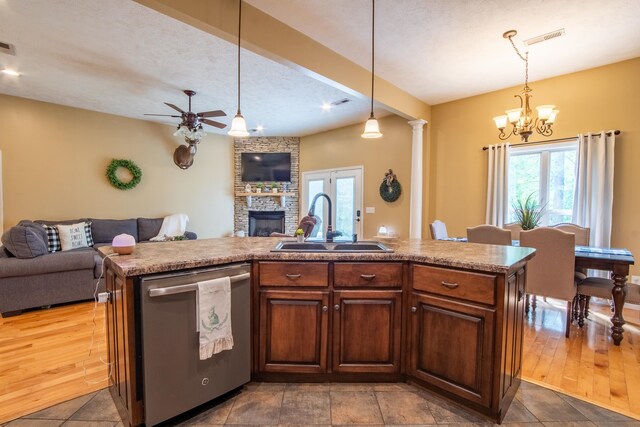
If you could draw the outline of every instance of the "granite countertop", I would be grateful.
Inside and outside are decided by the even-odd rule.
[[[532,258],[535,251],[530,248],[478,244],[446,241],[416,240],[385,241],[384,244],[393,249],[394,253],[287,253],[270,251],[283,238],[267,237],[225,237],[221,238],[182,241],[141,243],[136,246],[133,254],[115,256],[110,246],[106,246],[99,249],[103,257],[109,257],[104,261],[122,276],[133,276],[254,260],[319,261],[409,261],[429,263],[449,267],[465,268],[489,272],[506,272],[516,263]]]

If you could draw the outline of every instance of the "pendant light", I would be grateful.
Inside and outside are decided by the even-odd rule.
[[[383,136],[380,132],[378,122],[374,116],[373,110],[374,92],[374,64],[375,52],[374,48],[375,20],[375,0],[372,0],[372,50],[371,93],[371,107],[370,116],[366,123],[364,132],[360,137],[369,139],[374,138],[379,138]]]
[[[240,61],[241,27],[242,5],[242,0],[239,0],[238,29],[238,41],[237,45],[238,49],[237,62],[237,86],[238,106],[237,113],[232,121],[231,128],[228,133],[230,135],[236,137],[245,137],[249,136],[245,120],[241,113],[240,104],[241,83],[240,82]]]

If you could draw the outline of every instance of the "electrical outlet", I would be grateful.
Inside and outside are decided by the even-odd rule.
[[[638,284],[640,285],[640,276],[631,276],[631,283]]]
[[[367,214],[371,214],[375,213],[375,207],[366,207],[365,213],[366,212]]]
[[[109,293],[107,292],[102,292],[98,294],[98,303],[102,304],[108,302],[109,300]]]

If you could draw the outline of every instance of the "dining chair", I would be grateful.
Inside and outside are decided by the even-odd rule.
[[[479,225],[479,226],[467,228],[467,240],[471,243],[476,243],[500,245],[512,245],[512,236],[510,231],[491,225]]]
[[[533,295],[532,310],[536,308],[535,299],[536,295],[549,297],[567,301],[565,337],[569,337],[570,326],[572,317],[574,300],[576,293],[576,285],[574,272],[575,260],[575,238],[573,234],[546,227],[542,227],[520,232],[520,245],[524,247],[531,247],[536,249],[535,256],[528,262],[526,279],[527,301],[526,306],[529,307],[529,295]]]
[[[566,232],[573,233],[575,236],[575,245],[584,246],[589,246],[590,238],[590,228],[586,227],[582,227],[575,224],[569,223],[559,223],[550,227]]]
[[[445,223],[439,220],[436,220],[430,224],[430,231],[432,239],[439,240],[448,238],[448,235]]]
[[[510,231],[511,233],[511,240],[519,240],[519,235],[522,230],[522,226],[517,222],[512,222],[514,223],[510,223],[504,224],[502,228],[503,228]]]

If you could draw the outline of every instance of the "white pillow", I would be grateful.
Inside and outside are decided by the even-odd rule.
[[[68,225],[56,225],[57,229],[58,229],[61,246],[61,250],[65,251],[78,248],[87,247],[89,246],[85,225],[85,222]]]

